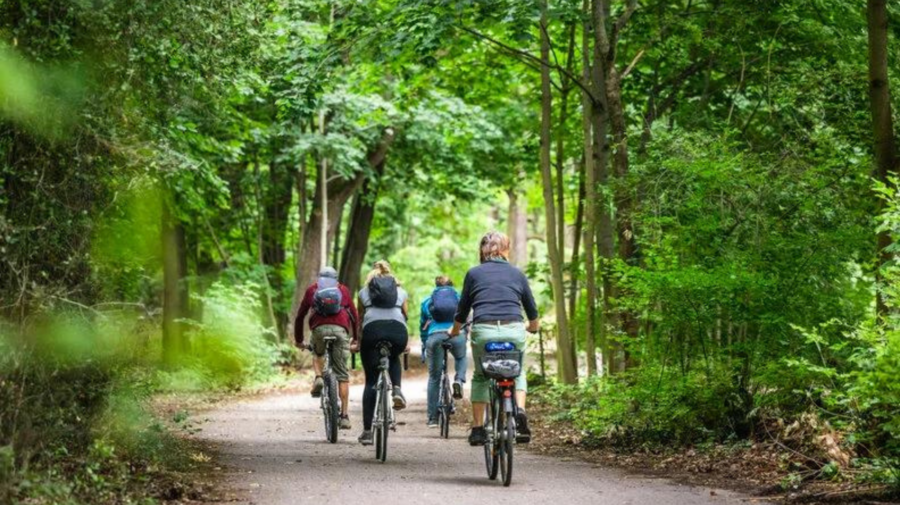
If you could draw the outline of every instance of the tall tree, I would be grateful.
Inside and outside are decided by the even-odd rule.
[[[373,219],[381,183],[380,179],[384,172],[386,158],[375,166],[374,176],[366,179],[354,200],[342,260],[340,266],[340,278],[353,294],[360,288],[361,271],[368,249]]]
[[[164,362],[171,365],[189,349],[182,321],[189,316],[189,296],[187,282],[187,257],[185,241],[185,229],[183,224],[171,210],[172,203],[164,198],[162,215],[161,234],[164,285],[163,290],[163,337],[162,341]]]
[[[572,384],[577,383],[577,371],[573,356],[566,312],[565,293],[563,278],[563,263],[557,235],[556,216],[550,158],[552,117],[552,95],[549,58],[550,52],[550,42],[548,28],[547,1],[543,0],[540,23],[541,37],[541,115],[540,138],[540,167],[542,175],[545,212],[545,225],[552,286],[557,325],[557,339],[559,362],[559,377],[562,382]]]
[[[584,254],[586,285],[585,311],[586,316],[585,331],[585,343],[587,362],[587,372],[589,376],[596,374],[596,349],[595,334],[597,289],[595,259],[595,237],[597,225],[597,207],[596,180],[592,122],[594,115],[594,108],[591,97],[583,89],[582,94],[582,123],[584,151],[584,182],[585,194]],[[591,73],[590,56],[591,52],[590,33],[590,16],[585,16],[582,37],[582,77],[584,82],[591,82]],[[586,13],[590,8],[590,0],[585,0],[583,9]],[[605,349],[601,351],[605,354]]]
[[[614,309],[613,302],[616,297],[616,287],[613,281],[613,263],[615,256],[615,243],[612,208],[612,194],[609,175],[609,148],[608,135],[609,127],[608,104],[606,93],[606,56],[599,41],[600,36],[596,27],[606,15],[599,15],[600,10],[608,9],[608,4],[602,0],[592,0],[590,20],[593,37],[593,44],[591,72],[591,89],[595,99],[592,103],[591,120],[596,187],[600,190],[596,200],[598,207],[596,215],[596,240],[600,263],[600,272],[602,280],[602,323],[599,327],[601,342],[606,370],[611,372],[616,370],[615,364],[618,351],[616,341],[608,335],[618,327],[618,315]]]
[[[637,0],[627,0],[624,12],[616,20],[611,20],[609,0],[601,0],[595,3],[595,22],[594,31],[597,45],[603,58],[604,80],[606,101],[614,151],[612,160],[614,176],[617,180],[615,196],[616,206],[616,228],[618,244],[618,257],[627,265],[633,265],[636,257],[636,243],[634,234],[633,217],[635,202],[627,179],[629,168],[629,156],[626,119],[621,86],[621,75],[617,65],[617,56],[619,37],[637,7]],[[636,314],[628,310],[620,310],[622,329],[632,340],[638,336],[639,324]],[[626,355],[620,366],[626,366],[630,360]]]
[[[895,139],[893,130],[892,113],[888,69],[888,35],[889,21],[886,0],[868,0],[867,20],[868,25],[869,75],[869,90],[874,140],[874,148],[877,179],[884,184],[890,184],[889,178],[898,174]],[[887,230],[881,230],[877,236],[878,258],[876,276],[878,282],[877,291],[877,315],[884,317],[888,311],[881,289],[883,280],[882,268],[893,258],[889,248],[894,241]]]

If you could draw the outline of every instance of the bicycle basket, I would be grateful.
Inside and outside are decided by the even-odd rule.
[[[521,369],[522,353],[519,351],[500,351],[496,352],[488,352],[482,356],[481,364],[485,376],[494,379],[513,379],[517,377],[521,374]]]

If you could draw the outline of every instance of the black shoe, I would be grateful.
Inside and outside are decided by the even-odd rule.
[[[531,432],[528,426],[527,416],[525,412],[520,410],[516,416],[516,421],[517,431],[516,442],[526,444],[531,441]]]
[[[463,398],[463,387],[461,382],[457,381],[455,381],[452,386],[453,396],[453,398],[458,400]]]
[[[322,376],[317,376],[314,381],[313,387],[311,391],[311,396],[314,398],[320,398],[324,387],[324,382]]]
[[[394,386],[392,394],[393,404],[393,410],[402,410],[406,408],[407,404],[406,400],[399,386]]]
[[[484,446],[487,442],[487,435],[486,431],[484,427],[473,427],[469,435],[468,439],[470,446]]]

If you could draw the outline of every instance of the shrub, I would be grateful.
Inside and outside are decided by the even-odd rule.
[[[260,324],[262,310],[258,288],[250,283],[233,286],[217,282],[201,296],[197,298],[203,305],[202,320],[190,322],[192,328],[188,335],[191,342],[191,353],[183,358],[182,366],[175,370],[160,373],[161,387],[168,390],[203,390],[211,388],[235,388],[271,379],[277,371],[274,365],[281,359],[281,349],[274,343],[277,336],[273,329]]]

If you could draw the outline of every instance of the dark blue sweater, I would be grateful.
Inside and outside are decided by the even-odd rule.
[[[512,321],[522,321],[522,311],[523,307],[528,320],[538,319],[538,313],[534,298],[525,275],[517,268],[504,261],[491,260],[472,268],[467,272],[455,320],[460,323],[464,323],[468,317],[470,310],[474,310],[473,322]]]

